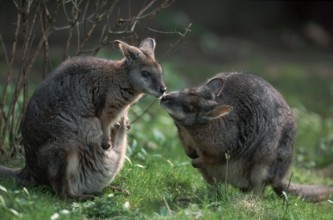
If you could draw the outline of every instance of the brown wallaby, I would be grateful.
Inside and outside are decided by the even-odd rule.
[[[162,96],[166,89],[163,82],[161,66],[154,59],[155,40],[148,38],[142,42],[139,48],[127,44],[118,40],[114,42],[115,47],[120,49],[124,56],[122,60],[114,61],[93,57],[74,57],[61,64],[37,89],[32,96],[25,113],[21,128],[25,152],[26,166],[22,169],[13,169],[0,167],[0,177],[13,177],[22,183],[49,184],[54,192],[62,198],[71,198],[79,200],[93,199],[93,193],[100,191],[111,182],[122,167],[126,151],[127,141],[127,112],[131,104],[138,101],[143,94],[148,94],[158,97]]]
[[[244,191],[252,191],[258,195],[262,195],[266,185],[271,185],[276,194],[281,195],[284,191],[312,201],[320,201],[333,192],[333,188],[327,186],[290,184],[284,178],[292,161],[296,126],[295,120],[291,110],[281,95],[268,83],[255,75],[243,73],[222,73],[209,80],[204,84],[195,88],[188,88],[178,92],[168,93],[161,98],[161,105],[173,118],[186,153],[192,160],[192,165],[198,169],[210,186],[226,182]]]

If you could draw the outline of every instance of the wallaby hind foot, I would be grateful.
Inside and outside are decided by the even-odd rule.
[[[65,193],[56,193],[56,195],[58,195],[61,199],[66,200],[73,200],[75,201],[82,202],[90,200],[94,200],[96,197],[95,195],[89,194],[75,194],[67,192]]]
[[[0,179],[15,179],[15,181],[19,184],[23,186],[27,186],[32,185],[34,184],[33,180],[29,172],[26,167],[22,169],[23,168],[11,168],[0,166]]]
[[[107,137],[103,137],[101,147],[102,145],[102,148],[106,150],[112,147],[112,139]]]
[[[119,122],[114,125],[115,126],[111,129],[110,134],[110,138],[108,137],[103,137],[102,144],[101,144],[103,149],[108,149],[114,145],[114,140],[119,130],[121,125],[120,122]],[[121,121],[124,120],[125,120],[125,123],[127,131],[129,131],[131,126],[129,120],[124,118],[122,118]]]

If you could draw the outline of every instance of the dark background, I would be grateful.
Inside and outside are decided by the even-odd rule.
[[[188,37],[188,43],[192,39],[208,32],[214,34],[218,37],[225,38],[229,37],[260,41],[261,46],[284,46],[283,49],[288,49],[292,48],[301,49],[307,46],[317,47],[317,49],[332,49],[333,15],[332,17],[333,6],[333,2],[327,1],[256,1],[210,0],[200,1],[176,0],[171,7],[161,11],[154,20],[153,25],[157,30],[170,31],[176,30],[180,31],[190,23],[192,23],[192,32]],[[6,44],[11,44],[15,28],[15,23],[17,14],[13,2],[9,0],[0,0],[0,25],[2,38]],[[129,13],[128,6],[130,3],[132,12],[136,11],[143,5],[145,1],[122,0],[117,6],[119,10],[114,16],[114,21],[118,17]],[[52,35],[52,43],[61,46],[65,37],[66,31],[58,31],[56,36]],[[163,40],[166,36],[162,34],[153,33],[146,31],[141,35],[154,35],[159,40]],[[67,21],[64,16],[59,16],[56,23],[58,27]]]

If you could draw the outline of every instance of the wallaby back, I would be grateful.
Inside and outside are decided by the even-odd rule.
[[[20,176],[17,171],[1,168],[0,175],[13,176],[19,179],[23,176],[38,184],[47,184],[62,198],[71,198],[83,200],[93,198],[92,193],[99,192],[112,181],[123,165],[127,143],[127,112],[131,104],[139,100],[143,94],[149,94],[158,97],[164,93],[165,89],[162,76],[162,69],[154,59],[155,40],[148,38],[141,43],[140,47],[134,47],[120,41],[115,41],[115,47],[120,49],[124,56],[122,60],[115,61],[94,57],[74,57],[62,63],[36,90],[30,100],[22,124],[22,135],[25,152],[26,165]]]
[[[276,193],[280,195],[285,191],[293,192],[299,195],[310,195],[305,197],[313,197],[315,193],[308,191],[309,187],[296,189],[299,186],[291,185],[289,189],[283,181],[292,161],[296,126],[295,120],[291,110],[279,92],[263,79],[251,74],[241,73],[221,73],[209,80],[201,86],[167,94],[161,100],[161,105],[173,118],[178,129],[179,136],[187,154],[192,160],[192,165],[199,169],[206,181],[211,185],[227,182],[244,191],[253,191],[261,196],[266,185],[271,185]],[[332,189],[329,189],[326,194]]]

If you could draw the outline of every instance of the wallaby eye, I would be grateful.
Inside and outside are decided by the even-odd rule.
[[[192,108],[188,105],[186,104],[182,104],[182,108],[184,112],[189,113],[187,112],[191,112]]]
[[[150,72],[146,71],[142,71],[141,74],[143,77],[148,77],[152,74]]]

